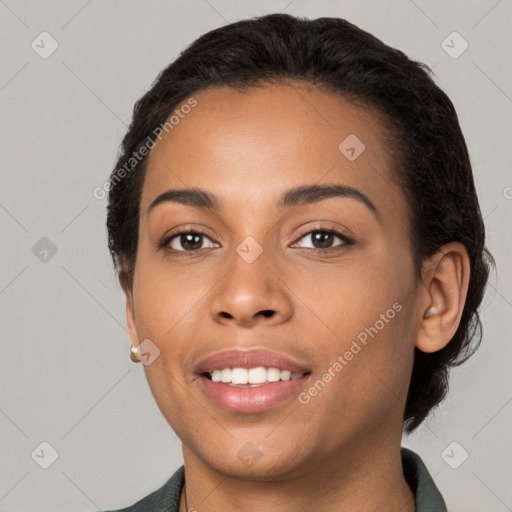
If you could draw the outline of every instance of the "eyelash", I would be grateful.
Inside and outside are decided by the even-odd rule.
[[[308,250],[319,254],[323,254],[342,249],[345,246],[353,245],[356,241],[337,230],[326,226],[318,225],[307,229],[307,231],[301,232],[297,241],[308,235],[318,232],[333,234],[344,242],[343,244],[325,249],[309,248],[305,248]],[[210,238],[205,232],[198,228],[189,228],[166,237],[158,244],[158,249],[165,249],[173,239],[179,236],[189,234],[194,234]],[[198,249],[190,251],[169,249],[170,252],[193,256],[203,249]]]
[[[314,225],[306,230],[302,231],[299,235],[298,241],[307,235],[319,232],[330,234],[332,234],[339,238],[343,243],[339,245],[325,249],[307,248],[310,251],[320,254],[328,252],[334,252],[342,249],[346,246],[353,245],[356,241],[345,234],[334,228],[321,225]]]

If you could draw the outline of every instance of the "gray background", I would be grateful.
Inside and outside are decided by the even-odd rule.
[[[437,83],[450,95],[457,109],[470,151],[491,251],[496,257],[498,272],[492,274],[483,306],[484,342],[470,362],[453,372],[450,395],[433,417],[402,443],[420,453],[453,512],[499,512],[512,510],[511,465],[512,390],[510,374],[512,299],[510,253],[512,104],[511,35],[512,7],[511,0],[453,1],[250,1],[220,0],[166,1],[75,0],[69,1],[0,0],[2,59],[0,82],[2,177],[0,200],[2,247],[0,283],[1,326],[0,389],[0,511],[93,511],[128,505],[161,485],[182,463],[180,442],[162,417],[150,393],[142,367],[128,361],[129,341],[125,325],[124,298],[113,272],[106,246],[105,214],[106,200],[95,200],[91,191],[105,182],[114,164],[118,146],[129,122],[135,100],[147,90],[155,77],[187,44],[206,31],[238,19],[279,11],[311,17],[339,15],[435,69]],[[457,59],[447,54],[440,43],[456,30],[470,45]],[[60,46],[45,60],[30,45],[46,30]],[[39,443],[47,441],[59,455],[47,470],[39,466],[51,461],[51,449]],[[449,44],[460,50],[462,42],[458,38]],[[58,252],[45,254],[50,242]]]

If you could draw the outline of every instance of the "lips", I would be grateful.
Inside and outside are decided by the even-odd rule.
[[[218,353],[204,359],[197,365],[195,372],[200,376],[201,390],[207,398],[223,409],[232,412],[251,414],[265,411],[295,397],[309,378],[312,370],[305,365],[280,354],[262,349],[254,349],[249,351],[231,350]],[[285,373],[289,372],[296,375],[293,380],[281,380],[253,385],[245,385],[235,386],[230,383],[212,381],[211,374],[214,370],[262,368],[260,367],[278,369]]]
[[[197,374],[211,373],[215,370],[221,370],[225,368],[243,368],[248,369],[258,367],[272,367],[290,371],[292,373],[310,373],[311,369],[306,366],[278,353],[262,349],[255,349],[250,351],[236,350],[229,350],[218,353],[204,359],[198,363],[195,370]]]

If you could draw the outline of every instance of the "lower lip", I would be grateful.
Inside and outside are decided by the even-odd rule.
[[[232,386],[219,382],[214,382],[204,376],[200,377],[204,391],[214,402],[225,410],[243,413],[254,413],[266,410],[285,400],[291,396],[298,393],[308,376],[307,374],[297,379],[286,381],[280,381],[268,383],[253,387],[247,386]]]

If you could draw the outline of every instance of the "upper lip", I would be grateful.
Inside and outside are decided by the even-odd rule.
[[[307,373],[311,370],[304,365],[276,352],[263,349],[255,349],[247,350],[233,349],[216,353],[200,361],[196,367],[196,373],[201,374],[206,372],[211,373],[213,370],[229,368],[243,368],[247,369],[257,367],[277,368],[281,370],[288,370],[292,373]]]

